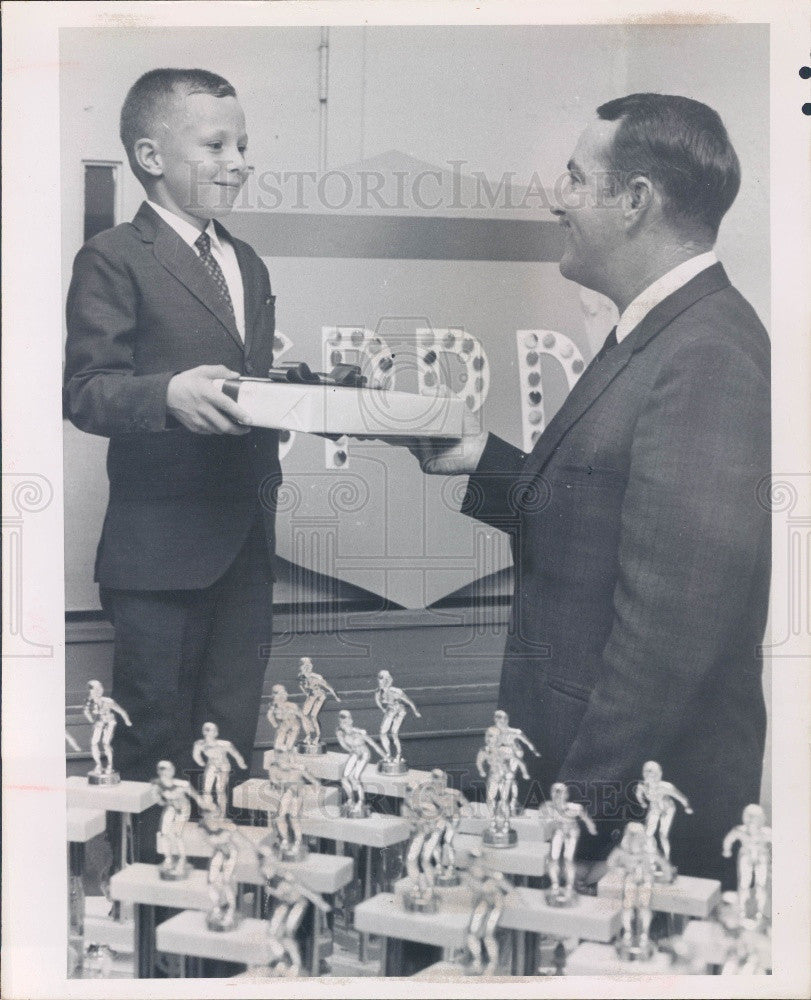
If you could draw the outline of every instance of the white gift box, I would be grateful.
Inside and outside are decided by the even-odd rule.
[[[423,395],[386,389],[375,389],[279,382],[268,379],[239,378],[215,381],[215,386],[237,402],[252,426],[325,434],[406,436],[458,438],[462,436],[465,401],[454,396]]]

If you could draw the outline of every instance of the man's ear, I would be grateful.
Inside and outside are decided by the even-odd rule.
[[[136,141],[133,148],[135,159],[141,169],[146,173],[154,177],[160,177],[163,173],[162,157],[159,146],[153,139],[147,138],[143,138]]]
[[[634,225],[647,216],[655,201],[655,190],[649,178],[643,174],[631,176],[626,186],[623,202],[623,214],[627,224]]]

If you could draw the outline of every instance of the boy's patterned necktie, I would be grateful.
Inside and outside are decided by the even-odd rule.
[[[222,298],[227,305],[232,316],[236,315],[225,277],[218,263],[211,252],[211,241],[208,232],[202,232],[195,242],[195,246],[199,252],[199,257],[215,284]]]

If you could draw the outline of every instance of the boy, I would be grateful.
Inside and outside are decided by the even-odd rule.
[[[215,378],[265,373],[272,363],[274,303],[266,268],[251,247],[229,235],[217,220],[228,214],[247,175],[245,120],[234,89],[224,78],[203,70],[156,69],[142,76],[128,93],[121,112],[121,136],[132,169],[147,195],[133,221],[96,235],[78,252],[68,296],[65,389],[65,413],[79,429],[110,438],[107,465],[111,491],[95,566],[102,605],[115,627],[113,696],[131,715],[133,727],[116,735],[116,758],[124,778],[150,780],[157,760],[174,761],[180,774],[192,767],[191,748],[204,722],[214,722],[250,763],[271,632],[275,496],[280,480],[277,433],[243,426],[240,408],[211,384]]]

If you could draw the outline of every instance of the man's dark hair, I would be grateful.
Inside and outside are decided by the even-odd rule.
[[[709,230],[714,238],[717,234],[722,218],[734,201],[740,187],[740,163],[719,115],[705,104],[685,97],[652,93],[637,93],[607,102],[596,110],[602,120],[619,123],[609,154],[609,169],[619,174],[620,183],[642,173],[657,185],[663,196],[666,216],[677,225],[691,229],[697,226]]]
[[[235,88],[223,77],[205,70],[197,69],[174,69],[164,68],[152,70],[142,75],[129,90],[121,110],[120,127],[120,136],[132,168],[138,174],[137,165],[134,158],[134,145],[139,139],[152,135],[156,121],[166,101],[175,94],[187,95],[202,93],[217,97],[236,96]]]

